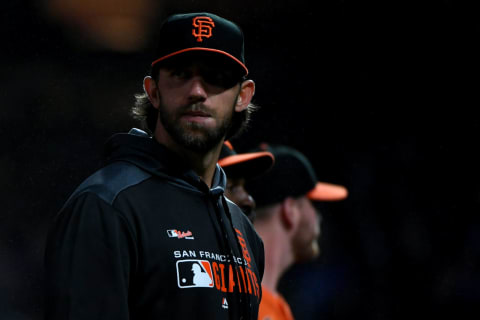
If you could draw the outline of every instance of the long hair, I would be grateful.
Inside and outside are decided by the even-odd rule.
[[[152,105],[146,92],[134,94],[135,100],[134,105],[131,109],[131,114],[134,119],[140,122],[141,128],[153,136],[156,127],[158,115],[158,110]],[[226,140],[238,136],[247,129],[252,115],[259,107],[251,102],[243,112],[234,112],[231,125],[226,135]],[[156,78],[152,79],[157,82]]]

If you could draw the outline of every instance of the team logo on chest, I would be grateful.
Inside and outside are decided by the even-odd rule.
[[[177,280],[179,288],[204,287],[212,287],[214,286],[212,269],[210,263],[205,260],[195,260],[185,260],[177,261]]]
[[[214,251],[200,250],[197,248],[192,248],[193,243],[186,244],[184,249],[173,251],[173,256],[176,261],[176,274],[178,287],[182,289],[197,288],[213,288],[224,293],[238,292],[239,293],[252,295],[259,299],[261,295],[261,287],[246,240],[240,230],[235,229],[237,239],[241,249],[240,256],[219,253]],[[186,233],[181,233],[177,230],[167,230],[171,238],[187,238]],[[227,303],[222,306],[225,308],[229,305]]]

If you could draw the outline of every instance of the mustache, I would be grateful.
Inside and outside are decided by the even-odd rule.
[[[212,114],[212,111],[202,103],[193,103],[195,104],[191,104],[185,105],[179,108],[179,113],[181,114],[193,112],[200,112],[208,114]]]

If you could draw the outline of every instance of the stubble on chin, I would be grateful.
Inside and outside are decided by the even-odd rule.
[[[222,122],[217,128],[207,128],[201,124],[191,122],[182,124],[180,120],[181,116],[181,112],[178,112],[173,116],[165,111],[160,105],[159,112],[160,121],[168,133],[175,142],[185,148],[199,153],[203,153],[208,151],[215,147],[224,137],[231,126],[233,113],[229,118],[222,120]],[[189,108],[200,108],[198,107],[191,106],[182,108],[182,110],[189,110]]]
[[[313,236],[308,239],[302,235],[297,235],[293,241],[293,247],[295,259],[297,263],[307,262],[312,260],[316,258],[320,255],[320,250],[319,241],[318,237],[313,237]]]

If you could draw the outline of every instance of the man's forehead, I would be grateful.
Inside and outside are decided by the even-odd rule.
[[[163,68],[202,68],[207,69],[229,71],[234,72],[239,70],[238,67],[227,58],[220,56],[217,54],[205,52],[201,52],[197,51],[174,56],[161,62],[160,67]]]

